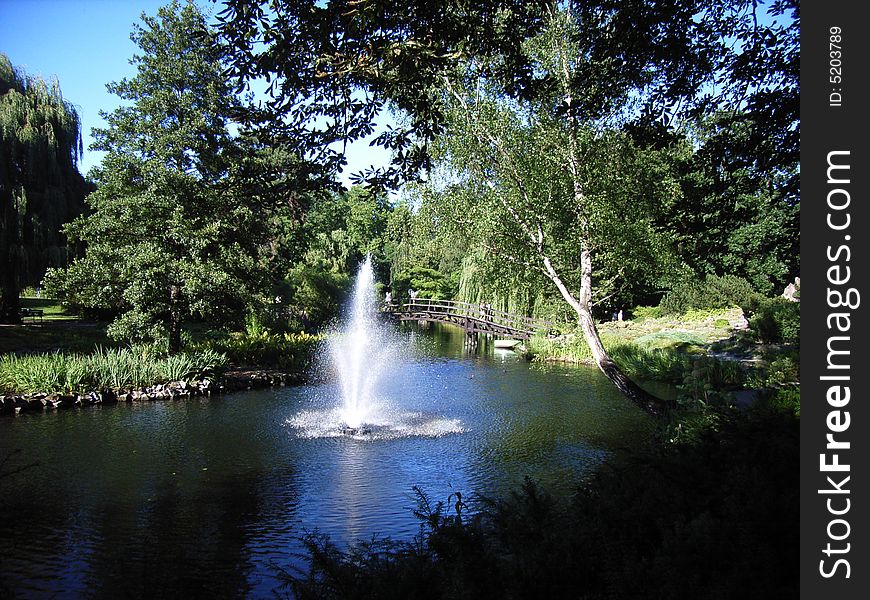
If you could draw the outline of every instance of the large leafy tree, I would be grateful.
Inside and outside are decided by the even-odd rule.
[[[239,145],[229,131],[229,117],[239,102],[225,80],[219,47],[200,10],[192,3],[171,2],[154,16],[143,15],[131,36],[142,52],[131,59],[137,70],[135,76],[107,86],[125,102],[114,111],[104,115],[108,127],[96,130],[93,148],[108,153],[93,173],[99,189],[87,198],[93,213],[68,225],[68,234],[86,245],[86,254],[65,270],[52,273],[48,280],[68,301],[81,306],[109,310],[118,316],[108,329],[115,338],[168,339],[171,350],[180,348],[182,324],[190,318],[226,319],[243,312],[268,270],[264,261],[276,253],[267,243],[268,214],[263,214],[261,199],[235,183],[248,180],[252,166],[238,157]],[[263,165],[284,161],[276,152],[261,154]],[[257,143],[248,144],[257,157]]]
[[[78,115],[73,106],[63,98],[57,81],[48,83],[39,78],[31,77],[14,68],[6,55],[0,53],[0,274],[0,321],[18,320],[20,288],[38,284],[48,266],[65,266],[70,254],[65,237],[61,233],[62,225],[82,212],[88,185],[78,172],[77,163],[81,148],[80,123]]]
[[[368,135],[377,112],[388,102],[409,113],[408,126],[387,132],[375,141],[396,150],[396,168],[426,167],[433,140],[443,133],[452,100],[470,105],[466,91],[444,96],[445,86],[460,87],[465,71],[456,67],[470,62],[497,89],[490,98],[506,97],[534,109],[537,121],[517,122],[505,129],[528,137],[523,143],[560,139],[553,147],[563,169],[551,185],[562,182],[560,198],[569,198],[578,217],[575,265],[579,265],[579,288],[574,293],[565,283],[563,266],[554,273],[540,256],[544,271],[576,313],[600,367],[621,389],[644,405],[651,399],[625,378],[603,351],[591,315],[594,252],[606,257],[596,245],[595,222],[625,195],[619,176],[610,179],[615,186],[600,203],[595,181],[583,169],[608,164],[586,159],[598,152],[621,160],[620,148],[628,150],[628,162],[650,156],[617,135],[598,136],[634,122],[634,130],[648,131],[658,122],[667,134],[674,125],[716,111],[724,104],[758,115],[766,97],[788,112],[791,57],[784,57],[794,46],[772,38],[777,28],[757,27],[758,3],[747,0],[657,2],[650,0],[609,0],[513,3],[478,0],[473,2],[407,3],[388,0],[338,0],[319,2],[228,0],[221,29],[232,49],[234,70],[240,77],[263,76],[272,79],[273,102],[252,118],[293,125],[292,135],[318,148],[336,148],[334,141]],[[497,136],[487,139],[485,128],[478,127],[472,137],[519,170],[519,156],[507,159],[516,148],[500,147]],[[503,208],[533,247],[541,237],[533,221],[518,210],[516,219],[507,206]],[[746,147],[757,159],[764,157],[771,131],[752,138],[765,143]],[[781,15],[790,7],[786,2],[773,2],[771,12]],[[480,105],[465,110],[472,122],[488,121],[478,117]],[[525,197],[517,176],[512,184],[514,197]],[[498,178],[505,182],[512,168],[505,168]],[[535,52],[528,52],[532,38],[540,45]],[[771,72],[784,75],[763,83]],[[533,170],[547,172],[546,160]],[[739,18],[738,27],[728,27],[731,18]],[[542,201],[529,195],[528,204]]]
[[[585,69],[588,56],[580,38],[581,31],[570,10],[554,11],[544,32],[527,42],[529,60],[541,77],[549,80],[553,91],[529,102],[505,99],[501,86],[492,84],[484,75],[486,70],[470,66],[463,88],[447,83],[445,105],[451,107],[448,129],[443,139],[448,162],[460,179],[456,196],[459,212],[450,220],[464,225],[485,247],[489,262],[512,263],[514,269],[538,273],[570,307],[599,367],[624,393],[647,409],[656,410],[656,401],[624,375],[601,344],[592,311],[594,303],[626,277],[640,278],[662,272],[661,259],[669,253],[660,233],[655,231],[651,218],[661,204],[675,200],[679,188],[657,153],[636,148],[628,136],[591,117],[604,107],[585,97],[575,103],[574,84],[577,72]]]

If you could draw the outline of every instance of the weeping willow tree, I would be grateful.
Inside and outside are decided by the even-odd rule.
[[[77,164],[82,148],[79,116],[73,106],[63,99],[58,82],[28,76],[13,66],[5,54],[0,53],[0,274],[0,321],[11,322],[18,320],[20,288],[39,282],[48,267],[68,264],[69,251],[65,237],[61,232],[62,225],[82,212],[88,185],[78,171]]]

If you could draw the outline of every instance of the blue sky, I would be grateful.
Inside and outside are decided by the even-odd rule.
[[[81,172],[86,173],[100,162],[102,153],[89,151],[91,128],[105,126],[98,114],[100,110],[111,112],[118,104],[118,98],[106,91],[105,84],[134,75],[135,71],[128,61],[138,49],[129,37],[134,23],[138,23],[142,12],[152,15],[168,0],[0,0],[0,51],[8,56],[12,64],[44,79],[57,78],[65,99],[77,107],[82,121],[82,133],[85,150],[80,165]],[[348,174],[372,164],[383,165],[388,157],[382,149],[370,149],[366,143],[355,143],[348,151],[349,167],[343,175],[345,182]],[[209,2],[199,2],[207,14],[217,13],[221,7]]]

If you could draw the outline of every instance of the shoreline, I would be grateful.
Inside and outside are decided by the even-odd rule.
[[[229,370],[218,378],[187,381],[178,381],[148,386],[144,388],[115,390],[108,388],[87,391],[76,394],[48,393],[42,392],[22,394],[16,393],[0,393],[0,416],[14,417],[24,413],[49,412],[56,410],[83,408],[88,406],[138,402],[175,401],[198,397],[208,397],[242,391],[302,384],[308,380],[305,374],[271,369],[239,368]]]

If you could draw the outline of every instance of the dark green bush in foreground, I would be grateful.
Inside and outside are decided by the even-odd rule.
[[[781,297],[761,299],[750,303],[746,310],[751,314],[749,319],[750,327],[756,334],[761,342],[771,344],[786,343],[795,344],[799,342],[800,332],[800,304]]]
[[[793,598],[798,596],[798,419],[790,412],[768,410],[754,414],[722,412],[687,442],[669,444],[616,466],[605,468],[571,498],[554,498],[530,482],[504,500],[479,502],[480,508],[472,517],[455,494],[446,503],[433,504],[420,493],[421,535],[411,542],[374,541],[343,551],[320,535],[306,537],[311,567],[307,574],[288,577],[288,585],[297,598],[400,598],[437,599],[575,598],[676,599]]]

